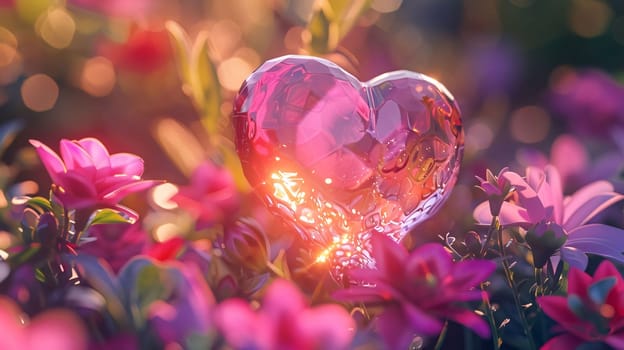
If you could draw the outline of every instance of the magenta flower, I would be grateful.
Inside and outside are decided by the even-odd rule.
[[[127,153],[109,154],[105,146],[98,140],[94,138],[85,138],[77,141],[62,139],[60,143],[61,158],[49,147],[36,140],[30,140],[52,180],[54,194],[67,208],[79,209],[97,205],[113,206],[117,204],[126,196],[132,193],[147,189],[159,183],[158,181],[145,181],[140,179],[144,169],[143,161],[140,157]]]
[[[587,253],[595,254],[614,259],[624,262],[624,230],[603,224],[586,224],[595,216],[609,206],[620,200],[624,199],[623,195],[613,192],[613,186],[607,181],[598,181],[584,186],[571,196],[564,198],[562,191],[560,175],[554,166],[546,166],[544,170],[534,167],[528,167],[526,171],[526,179],[513,172],[507,172],[503,175],[516,190],[517,199],[503,203],[500,214],[500,221],[503,226],[518,226],[527,229],[540,223],[545,223],[551,225],[559,225],[567,236],[567,240],[559,250],[560,258],[573,266],[584,270],[588,260]],[[490,211],[490,204],[486,201],[476,207],[473,214],[477,221],[482,224],[489,224],[492,219]]]
[[[88,341],[86,329],[81,320],[72,312],[62,309],[55,309],[46,311],[36,316],[31,321],[13,301],[0,295],[0,329],[2,329],[2,336],[0,336],[0,349],[7,350],[86,350]]]
[[[146,250],[148,241],[148,234],[142,230],[139,223],[133,224],[114,224],[96,225],[89,227],[88,234],[89,238],[94,238],[94,240],[81,244],[78,249],[80,253],[86,253],[100,258],[108,262],[114,272],[118,272],[131,258],[142,253]]]
[[[537,298],[538,304],[547,315],[557,322],[562,333],[552,338],[542,346],[541,350],[574,349],[586,342],[601,342],[607,344],[615,349],[624,349],[624,286],[624,282],[620,274],[610,261],[606,260],[600,264],[593,277],[574,267],[570,269],[568,277],[568,296],[543,296]]]
[[[471,329],[481,336],[486,338],[489,334],[488,324],[472,310],[461,304],[465,302],[482,300],[482,292],[474,288],[486,279],[495,269],[495,265],[492,261],[478,260],[468,260],[454,263],[451,256],[441,245],[433,243],[426,244],[409,253],[403,246],[384,236],[377,235],[372,238],[372,255],[376,262],[376,268],[355,269],[348,272],[349,278],[359,284],[337,292],[334,296],[340,300],[351,301],[384,306],[384,310],[377,320],[377,328],[390,349],[406,349],[415,336],[438,335],[442,328],[445,320],[453,320]]]
[[[330,304],[311,308],[307,306],[304,296],[291,282],[284,280],[276,280],[269,287],[263,299],[261,308],[254,312],[246,301],[237,299],[229,299],[220,304],[215,311],[215,321],[229,345],[236,349],[279,350],[346,349],[350,344],[355,332],[355,322],[341,306]]]
[[[235,217],[238,211],[240,203],[234,180],[230,172],[223,168],[218,167],[211,163],[206,162],[196,168],[191,178],[191,185],[182,188],[171,199],[181,208],[189,212],[196,220],[196,225],[198,229],[207,228],[219,223],[222,223]]]

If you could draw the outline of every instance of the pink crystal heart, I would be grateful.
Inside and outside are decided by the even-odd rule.
[[[385,234],[399,241],[417,224],[432,215],[448,196],[456,180],[463,149],[463,133],[460,113],[454,99],[444,86],[430,77],[409,71],[390,72],[363,83],[330,61],[313,57],[289,55],[267,61],[244,82],[235,100],[233,115],[236,145],[246,177],[273,210],[293,224],[304,238],[318,243],[320,250],[317,261],[330,261],[335,275],[340,275],[344,268],[371,264],[369,241],[372,234]]]

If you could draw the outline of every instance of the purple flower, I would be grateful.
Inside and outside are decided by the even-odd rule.
[[[179,207],[189,212],[196,220],[196,225],[198,229],[207,228],[219,223],[230,220],[237,214],[239,207],[239,199],[234,180],[230,172],[224,168],[220,168],[207,161],[196,168],[191,178],[191,185],[184,187],[180,187],[179,192],[174,195],[171,200],[178,204]]]
[[[95,225],[90,227],[88,231],[88,236],[96,239],[80,245],[78,249],[80,252],[89,254],[103,259],[109,263],[114,272],[118,272],[131,258],[144,252],[147,246],[148,240],[148,234],[142,230],[139,223],[133,224],[115,224]]]
[[[555,83],[550,98],[551,105],[554,111],[566,119],[570,127],[582,134],[588,134],[601,137],[609,136],[609,132],[615,128],[621,128],[624,124],[624,88],[604,72],[597,70],[574,71],[570,70],[561,74],[559,79]]]
[[[6,297],[0,296],[0,328],[2,332],[0,339],[0,349],[9,350],[87,350],[87,334],[86,329],[81,320],[73,313],[64,309],[52,309],[39,314],[30,320],[14,302]]]
[[[482,291],[473,288],[485,280],[495,270],[495,265],[492,261],[478,260],[468,260],[454,263],[451,256],[441,245],[432,243],[426,244],[409,253],[403,246],[384,236],[377,235],[372,238],[372,255],[376,262],[376,269],[356,269],[348,272],[349,278],[360,284],[337,292],[334,296],[341,300],[359,302],[384,306],[383,313],[377,318],[377,326],[389,349],[407,348],[415,335],[425,336],[438,334],[442,329],[444,320],[453,320],[475,331],[478,335],[485,337],[489,335],[488,324],[472,310],[461,304],[465,302],[482,300]]]
[[[144,169],[143,160],[138,156],[127,153],[119,153],[110,155],[104,145],[98,140],[94,138],[86,138],[76,141],[62,139],[60,143],[61,158],[49,147],[36,140],[30,140],[52,180],[54,194],[67,208],[79,209],[97,205],[115,206],[126,196],[132,193],[147,189],[159,183],[158,181],[142,181],[141,176]]]
[[[236,349],[279,350],[346,349],[350,344],[355,332],[355,322],[342,307],[333,304],[318,306],[312,308],[308,307],[304,297],[292,282],[280,279],[273,282],[269,287],[263,299],[261,308],[254,312],[246,301],[237,299],[229,299],[219,305],[215,312],[215,321],[229,345]]]
[[[149,322],[165,346],[175,343],[184,345],[186,338],[194,334],[207,334],[213,327],[212,312],[215,301],[214,297],[199,269],[193,264],[184,264],[177,262],[168,262],[164,267],[172,272],[171,276],[179,276],[174,279],[174,286],[170,298],[166,300],[157,300],[149,306]]]
[[[624,230],[603,224],[586,224],[595,216],[609,206],[620,200],[624,199],[623,195],[613,192],[613,187],[609,182],[599,181],[586,185],[570,196],[564,198],[562,191],[560,175],[554,166],[546,166],[544,170],[534,167],[527,167],[525,179],[515,172],[507,172],[503,175],[516,190],[517,195],[513,201],[503,203],[500,214],[500,221],[503,226],[517,226],[528,229],[535,225],[542,223],[560,226],[567,236],[567,240],[561,248],[559,252],[562,259],[571,265],[580,269],[585,269],[588,260],[587,253],[595,254],[615,259],[624,262]],[[489,224],[492,219],[489,202],[485,201],[476,207],[473,214],[477,221],[482,224]]]
[[[538,304],[547,315],[557,322],[562,333],[552,338],[542,346],[541,350],[574,349],[586,342],[602,342],[616,349],[624,349],[624,286],[624,282],[620,274],[610,261],[604,260],[595,272],[593,277],[574,267],[570,269],[568,277],[568,296],[543,296],[537,298]]]

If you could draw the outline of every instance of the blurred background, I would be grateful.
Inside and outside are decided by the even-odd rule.
[[[619,81],[624,80],[624,2],[600,0],[411,0],[332,1],[344,10],[340,20],[319,16],[320,10],[328,1],[300,0],[65,0],[0,0],[0,128],[22,128],[2,156],[3,163],[23,165],[17,177],[46,184],[45,174],[33,165],[35,158],[26,141],[34,137],[55,148],[60,138],[98,137],[114,152],[129,151],[144,157],[146,165],[145,178],[166,179],[175,183],[186,182],[198,149],[208,148],[205,118],[210,113],[225,141],[232,138],[228,123],[233,97],[245,78],[265,60],[288,53],[308,53],[331,58],[364,81],[389,70],[406,69],[424,73],[438,79],[454,94],[463,112],[466,140],[462,177],[447,205],[447,212],[463,212],[469,221],[474,198],[474,175],[508,166],[517,171],[527,164],[559,163],[569,190],[598,177],[619,181],[623,142],[620,130],[624,124],[624,89]],[[185,57],[173,45],[166,28],[167,21],[175,21],[188,35],[188,47],[201,36],[205,43],[199,57],[207,63],[215,78],[206,82],[216,98],[211,113],[196,101],[183,74]],[[319,23],[339,24],[339,35],[319,45]]]

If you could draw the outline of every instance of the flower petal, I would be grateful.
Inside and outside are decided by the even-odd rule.
[[[418,331],[420,335],[437,335],[441,330],[443,326],[443,322],[422,310],[415,305],[408,303],[402,303],[400,306],[402,309],[405,316],[409,322],[408,324],[414,329]]]
[[[78,316],[69,311],[61,309],[55,309],[43,313],[34,318],[27,330],[28,335],[27,340],[23,345],[22,349],[76,350],[87,350],[88,340],[86,328]]]
[[[405,318],[400,306],[394,306],[396,307],[386,308],[383,313],[378,316],[375,322],[376,329],[382,337],[385,343],[387,349],[407,349],[415,336],[419,335],[416,332]]]
[[[557,168],[553,166],[549,165],[544,168],[547,180],[546,179],[547,185],[540,189],[539,195],[543,203],[545,198],[549,198],[550,202],[548,203],[544,203],[544,206],[553,206],[553,212],[554,222],[561,223],[563,219],[563,195],[562,180]],[[542,192],[548,191],[548,194]]]
[[[299,328],[303,334],[299,335],[307,338],[306,342],[314,346],[314,348],[336,350],[348,348],[355,334],[355,322],[344,308],[334,304],[329,304],[316,307],[312,309],[307,309],[300,313],[298,318]]]
[[[110,156],[105,146],[98,139],[92,138],[84,138],[77,141],[80,146],[85,149],[90,156],[96,169],[107,169],[111,167],[110,160]]]
[[[271,283],[263,299],[262,310],[271,317],[281,317],[281,315],[286,314],[295,317],[298,313],[306,308],[306,301],[303,295],[293,283],[282,279],[277,279]]]
[[[90,155],[77,142],[64,139],[60,140],[60,152],[68,172],[75,172],[92,181],[95,180],[96,169],[93,161]]]
[[[519,205],[527,210],[528,217],[530,222],[535,223],[545,219],[546,212],[543,204],[535,189],[527,182],[528,180],[534,185],[539,187],[545,176],[541,169],[533,167],[527,167],[527,181],[524,180],[516,173],[508,171],[503,175],[515,189],[519,197]]]
[[[430,275],[441,280],[450,275],[453,267],[454,266],[450,255],[441,244],[435,243],[429,243],[423,245],[412,251],[408,258],[404,261],[402,263],[404,267],[400,270],[405,270],[405,277],[409,279],[426,279]],[[395,285],[400,285],[400,282]],[[389,271],[386,273],[393,273]]]
[[[568,332],[573,333],[577,336],[583,338],[592,332],[593,327],[590,322],[580,318],[572,312],[568,306],[568,298],[561,296],[543,296],[536,298],[537,302],[541,308],[549,317],[555,321]]]
[[[504,226],[511,226],[516,225],[523,226],[531,222],[526,209],[508,202],[503,202],[499,216],[500,223]],[[480,204],[474,209],[473,216],[480,224],[490,224],[492,220],[492,216],[490,210],[489,202],[487,201]]]
[[[582,252],[595,254],[615,259],[624,263],[624,230],[612,226],[600,224],[590,224],[578,227],[568,232],[568,239],[565,244],[566,247],[573,247]]]
[[[574,247],[570,247],[565,245],[560,249],[560,256],[562,260],[568,263],[571,267],[575,267],[584,271],[588,263],[588,258],[586,254],[582,251]]]
[[[67,171],[63,162],[57,153],[44,144],[37,140],[32,139],[28,141],[34,146],[37,153],[40,159],[47,171],[51,178],[52,182],[58,185],[63,186],[64,184],[62,175]]]
[[[577,268],[572,267],[569,271],[568,276],[568,294],[573,294],[583,298],[587,297],[587,292],[588,288],[592,282],[592,277],[584,272],[584,271]]]
[[[128,153],[119,153],[113,154],[110,158],[110,162],[113,174],[123,174],[135,176],[141,176],[144,171],[144,163],[143,159],[136,155]]]
[[[585,341],[570,334],[565,334],[554,337],[545,343],[539,350],[552,350],[571,349],[575,349]]]
[[[451,283],[453,287],[462,290],[468,289],[479,284],[488,278],[496,268],[496,264],[494,262],[486,260],[468,260],[455,263],[452,274],[453,279]]]
[[[390,280],[400,279],[404,274],[405,263],[408,257],[408,253],[405,247],[395,242],[388,237],[384,235],[375,234],[371,239],[372,249],[372,253],[377,268],[380,274]]]
[[[576,197],[571,202],[574,206],[566,206],[564,216],[563,227],[567,229],[568,231],[578,226],[583,225],[590,220],[596,215],[608,207],[617,202],[624,199],[624,195],[614,192],[592,193],[594,194],[587,193],[581,196],[577,193],[572,196]]]
[[[467,310],[462,310],[449,316],[450,319],[474,331],[478,335],[483,338],[489,337],[490,333],[490,329],[488,323],[483,319],[472,311],[465,309]]]
[[[241,299],[228,299],[218,305],[214,313],[214,320],[216,325],[220,330],[229,345],[236,349],[269,349],[273,341],[271,332],[270,323],[263,319],[260,315],[256,315],[245,301]]]
[[[139,181],[125,185],[115,190],[108,193],[104,194],[102,199],[106,201],[107,203],[116,204],[129,194],[146,190],[152,187],[163,183],[163,181],[153,180],[146,180],[142,181]]]

